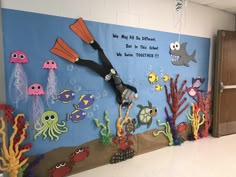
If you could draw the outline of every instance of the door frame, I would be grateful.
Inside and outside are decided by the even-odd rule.
[[[224,32],[223,30],[219,30],[218,32],[217,30],[216,48],[216,58],[214,64],[214,73],[213,98],[213,112],[212,129],[212,136],[216,137],[220,137],[219,130],[219,113],[220,105],[219,107],[220,99],[220,93],[219,95],[220,89],[220,81],[219,79],[221,75],[222,70],[221,66],[222,62],[221,60],[222,56],[222,43],[220,42],[224,36]]]

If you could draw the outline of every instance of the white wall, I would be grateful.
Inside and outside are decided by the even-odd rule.
[[[68,0],[19,0],[2,0],[2,7],[6,8],[49,14],[75,18],[82,17],[87,20],[116,24],[124,25],[143,28],[171,32],[179,32],[174,26],[174,0]],[[188,2],[187,7],[186,22],[183,29],[183,33],[193,35],[205,37],[211,37],[215,34],[217,29],[222,29],[235,30],[235,18],[233,14],[228,13],[204,6]]]
[[[88,20],[109,23],[155,30],[178,33],[179,31],[174,22],[175,17],[174,10],[174,0],[49,0],[2,0],[2,7],[5,8],[20,10],[53,15],[75,18],[82,17],[86,20]],[[182,34],[186,34],[191,35],[211,38],[211,44],[214,44],[214,40],[218,29],[231,30],[235,31],[235,15],[215,9],[189,2],[188,3],[185,17],[186,19],[182,29]],[[212,45],[209,70],[210,68],[209,78],[212,78],[212,66],[214,45]],[[211,80],[209,80],[209,85],[211,85]]]

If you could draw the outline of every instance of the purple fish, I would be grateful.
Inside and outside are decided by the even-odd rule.
[[[94,95],[90,94],[85,94],[81,95],[79,99],[79,102],[76,106],[75,104],[73,105],[75,109],[85,109],[85,110],[90,108],[94,102]]]
[[[74,110],[71,114],[67,114],[67,116],[66,120],[71,120],[73,122],[78,122],[82,120],[86,117],[86,112],[85,112],[82,110]]]
[[[199,88],[200,88],[200,86],[204,83],[205,79],[206,78],[197,77],[196,78],[192,78],[192,87]]]
[[[76,95],[73,91],[69,90],[65,90],[67,89],[63,90],[64,91],[60,92],[59,96],[58,94],[55,99],[61,101],[63,103],[68,103],[72,101],[75,97]]]
[[[186,92],[187,92],[189,96],[193,97],[197,96],[198,90],[194,87],[186,87]]]

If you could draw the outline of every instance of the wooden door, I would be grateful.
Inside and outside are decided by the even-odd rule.
[[[214,89],[213,106],[213,129],[212,136],[219,137],[225,135],[236,133],[236,32],[228,31],[224,31],[220,30],[222,31],[218,31],[217,38],[216,56],[215,69],[214,86],[213,91]]]

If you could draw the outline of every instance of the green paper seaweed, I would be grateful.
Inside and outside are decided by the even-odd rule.
[[[29,164],[28,163],[24,164],[21,168],[20,166],[17,176],[18,177],[23,177],[25,171]]]
[[[103,145],[107,145],[112,142],[110,127],[110,121],[108,117],[108,113],[106,110],[104,113],[104,120],[106,124],[106,125],[103,123],[99,122],[99,120],[98,119],[94,119],[94,121],[97,127],[100,128],[98,127],[102,128],[100,130],[100,140]]]
[[[169,122],[163,123],[160,122],[160,120],[157,120],[157,125],[161,126],[165,126],[165,130],[161,130],[154,132],[153,131],[153,136],[155,136],[155,137],[159,135],[161,133],[163,133],[167,138],[169,142],[169,144],[170,146],[174,144],[173,142],[173,138],[170,127]]]

